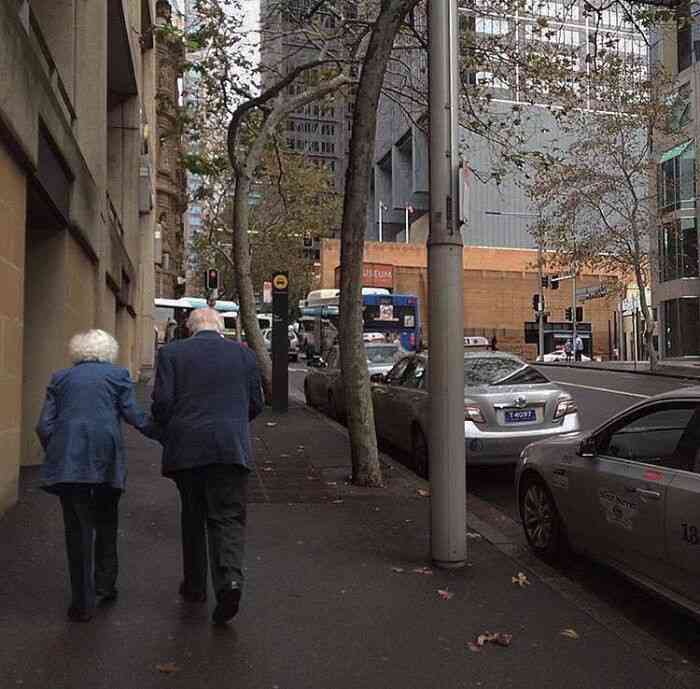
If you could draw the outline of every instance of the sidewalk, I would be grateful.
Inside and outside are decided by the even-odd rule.
[[[700,359],[696,358],[686,359],[666,359],[658,362],[657,368],[653,373],[649,368],[649,363],[645,361],[635,362],[631,361],[575,362],[568,363],[564,362],[536,362],[536,366],[559,367],[575,368],[630,373],[684,379],[695,379],[700,380]]]
[[[37,489],[37,468],[24,470],[20,503],[0,521],[0,686],[4,689],[142,689],[179,687],[185,689],[358,689],[411,688],[657,689],[690,686],[669,671],[667,658],[658,663],[603,624],[554,585],[545,570],[525,569],[495,520],[488,523],[488,506],[477,504],[479,516],[470,513],[470,528],[484,531],[469,538],[469,566],[457,572],[414,573],[429,565],[429,499],[417,494],[426,484],[387,459],[387,488],[363,491],[343,483],[349,469],[349,447],[344,430],[294,401],[287,416],[266,411],[253,427],[257,463],[249,515],[248,582],[241,611],[230,628],[215,628],[210,623],[211,602],[206,606],[188,606],[179,601],[180,562],[177,497],[173,483],[159,476],[159,447],[128,430],[127,442],[130,461],[129,485],[121,506],[121,553],[120,598],[113,607],[101,610],[90,625],[66,622],[67,588],[61,517],[57,500]],[[490,645],[475,653],[467,644],[486,631],[513,634],[510,647]],[[523,570],[531,584],[522,588],[510,580]],[[562,635],[563,630],[575,630],[575,639]],[[437,590],[453,594],[444,601]]]

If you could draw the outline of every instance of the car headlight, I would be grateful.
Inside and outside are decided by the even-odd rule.
[[[485,420],[481,411],[480,407],[476,405],[464,405],[465,420],[470,420],[475,423],[485,423]]]
[[[577,404],[573,399],[569,398],[563,398],[558,401],[557,407],[554,414],[554,419],[560,418],[568,414],[575,413],[578,411]]]

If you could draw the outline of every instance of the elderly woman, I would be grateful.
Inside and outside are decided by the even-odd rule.
[[[42,488],[59,496],[63,512],[72,595],[68,616],[73,621],[88,621],[92,617],[97,596],[109,601],[116,599],[118,503],[125,484],[126,462],[120,419],[146,433],[148,425],[145,416],[135,403],[132,382],[128,371],[114,364],[118,354],[118,344],[110,334],[100,329],[76,334],[70,341],[69,350],[73,366],[55,373],[51,378],[37,428],[37,433],[46,453],[41,472]]]

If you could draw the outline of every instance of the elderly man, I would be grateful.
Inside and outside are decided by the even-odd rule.
[[[221,625],[237,614],[243,586],[243,563],[247,484],[251,461],[249,422],[262,411],[263,404],[259,371],[253,351],[223,337],[221,317],[212,308],[194,310],[187,324],[192,337],[174,342],[160,349],[153,396],[152,415],[162,430],[163,453],[162,472],[175,481],[181,498],[181,523],[184,577],[180,587],[180,595],[189,602],[205,602],[207,590],[207,539],[213,588],[218,601],[212,619]]]

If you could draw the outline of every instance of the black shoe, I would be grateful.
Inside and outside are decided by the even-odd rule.
[[[229,587],[218,592],[217,595],[217,605],[213,613],[212,620],[217,624],[223,624],[234,618],[238,611],[242,592],[238,582],[231,582]]]
[[[206,602],[207,598],[207,592],[198,592],[190,591],[186,586],[184,580],[180,585],[179,590],[179,594],[186,602],[191,603],[201,603]]]
[[[82,608],[72,605],[68,609],[68,617],[71,621],[78,622],[87,622],[91,620],[93,616],[93,611],[88,609]]]
[[[100,598],[100,604],[107,604],[116,601],[118,594],[118,589],[114,588],[104,590],[100,589],[96,589],[96,597]]]

